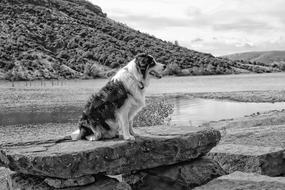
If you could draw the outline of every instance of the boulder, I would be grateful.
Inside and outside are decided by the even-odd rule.
[[[277,176],[285,174],[285,170],[284,149],[280,147],[275,147],[255,146],[251,145],[229,144],[222,144],[212,149],[208,156],[212,159],[217,161],[223,168],[223,169],[229,173],[236,171],[251,172],[272,176]]]
[[[285,110],[279,111],[272,111],[264,113],[258,113],[243,117],[234,119],[217,121],[208,123],[207,126],[218,130],[222,133],[222,138],[218,146],[212,149],[208,155],[212,159],[217,160],[225,170],[230,173],[235,171],[252,172],[272,176],[276,176],[285,175],[285,158],[284,154],[285,148]]]
[[[91,175],[87,175],[89,176],[82,176],[78,178],[68,179],[52,178],[48,178],[44,179],[44,182],[48,184],[49,186],[57,188],[62,188],[78,186],[84,186],[95,182],[95,177]]]
[[[284,190],[285,188],[285,177],[271,177],[253,173],[248,173],[238,172],[238,171],[228,175],[222,176],[213,180],[210,182],[202,186],[194,188],[194,190]]]
[[[220,132],[210,128],[205,129],[201,128],[192,128],[188,126],[183,127],[173,126],[157,126],[155,127],[148,127],[140,128],[135,132],[141,135],[134,141],[127,141],[119,139],[115,139],[103,141],[83,141],[59,140],[40,141],[2,145],[0,152],[0,159],[3,164],[10,169],[21,173],[42,176],[46,176],[58,178],[76,178],[81,176],[102,173],[110,175],[129,173],[134,170],[141,170],[165,165],[169,165],[184,161],[189,161],[206,154],[220,141]]]
[[[190,189],[194,187],[202,185],[216,178],[226,174],[226,172],[220,167],[218,163],[212,160],[205,158],[199,158],[193,161],[188,161],[176,164],[169,166],[163,166],[151,169],[140,171],[133,174],[123,175],[123,181],[124,181],[131,185],[133,190],[179,190]]]
[[[26,190],[56,190],[57,188],[49,186],[46,182],[45,184],[44,178],[36,176],[35,176],[16,173],[12,175],[11,176],[11,184],[12,182],[11,188],[13,188],[8,190],[12,190],[21,189]],[[118,180],[105,176],[99,176],[101,177],[96,177],[96,181],[97,182],[82,186],[70,187],[64,188],[64,190],[131,190],[131,188],[127,183],[123,182],[119,182]]]

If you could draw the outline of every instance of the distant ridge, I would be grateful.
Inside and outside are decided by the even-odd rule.
[[[100,7],[84,0],[0,0],[0,79],[15,80],[53,79],[60,78],[85,78],[108,77],[124,64],[131,59],[138,53],[145,52],[152,54],[159,61],[168,65],[166,74],[173,75],[197,75],[228,74],[250,72],[274,72],[280,70],[269,65],[246,63],[215,57],[210,54],[199,52],[178,46],[170,42],[164,41],[148,34],[142,33],[116,21],[109,19]]]
[[[234,61],[236,60],[240,60],[253,62],[257,62],[264,63],[264,64],[277,67],[284,71],[285,69],[285,51],[257,51],[255,52],[251,52],[237,53],[223,56],[221,57],[227,58]]]

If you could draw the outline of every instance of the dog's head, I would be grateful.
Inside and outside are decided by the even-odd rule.
[[[136,56],[135,61],[137,69],[143,76],[143,77],[145,80],[148,75],[154,76],[156,78],[161,78],[162,76],[162,72],[166,67],[166,65],[156,62],[154,58],[151,55],[147,54],[140,54]]]

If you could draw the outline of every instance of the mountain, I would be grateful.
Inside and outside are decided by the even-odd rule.
[[[0,0],[0,79],[15,80],[32,80],[37,79],[107,77],[113,73],[119,68],[134,57],[137,53],[144,52],[152,54],[157,60],[167,65],[167,70],[166,74],[173,75],[229,74],[247,72],[270,72],[279,71],[278,69],[271,66],[247,63],[243,63],[239,61],[232,61],[228,59],[215,57],[210,54],[194,51],[157,38],[133,29],[125,25],[108,18],[100,7],[84,0]]]
[[[253,62],[258,63],[263,63],[263,64],[272,66],[280,69],[283,71],[285,71],[285,51],[261,51],[259,52],[248,52],[232,54],[223,56],[225,58],[227,58],[231,60],[240,60]]]

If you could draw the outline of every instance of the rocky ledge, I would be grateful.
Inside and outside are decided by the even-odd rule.
[[[222,176],[213,180],[205,185],[196,188],[193,190],[284,190],[285,188],[285,177],[271,177],[263,175],[252,173],[245,173],[237,171],[233,173],[228,175]]]
[[[168,166],[162,166],[155,168],[139,171],[133,173],[129,175],[127,174],[123,175],[123,181],[132,186],[132,190],[180,190],[191,189],[195,187],[200,186],[216,178],[227,174],[220,166],[216,161],[206,158],[202,157],[189,162],[190,161],[183,162],[176,164]]]
[[[261,114],[259,113],[249,116],[230,120],[226,120],[218,122],[214,122],[209,125],[211,127],[221,131],[223,136],[218,146],[212,149],[208,155],[212,159],[218,161],[225,171],[231,173],[235,171],[252,172],[270,176],[284,176],[285,174],[285,132],[285,110],[280,111],[273,111]]]
[[[136,131],[140,136],[134,141],[127,141],[119,139],[115,139],[106,141],[61,141],[55,140],[30,142],[15,144],[11,144],[1,145],[0,156],[0,162],[5,166],[16,172],[26,174],[40,176],[47,176],[57,178],[76,178],[87,175],[102,174],[114,175],[119,174],[128,173],[134,170],[141,170],[165,165],[169,165],[184,161],[189,161],[206,154],[218,143],[221,137],[219,131],[209,128],[192,128],[188,126],[184,127],[172,126],[159,126],[155,127],[140,128]]]

